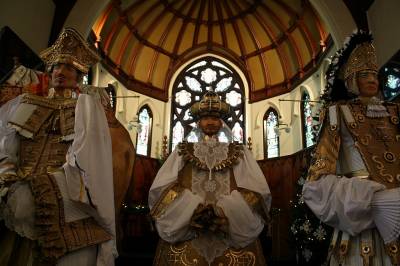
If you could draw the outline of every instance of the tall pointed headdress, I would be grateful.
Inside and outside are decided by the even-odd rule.
[[[378,67],[375,49],[372,44],[373,39],[371,34],[363,31],[357,31],[347,40],[342,48],[336,52],[332,59],[331,63],[328,68],[326,74],[327,83],[323,97],[326,101],[334,101],[351,98],[345,84],[346,80],[352,77],[359,71],[368,71],[376,73],[378,72]]]
[[[190,111],[192,115],[195,119],[198,119],[205,116],[211,116],[221,118],[223,118],[229,114],[230,108],[229,104],[226,104],[228,103],[222,101],[217,93],[213,91],[208,91],[203,95],[202,99],[198,102],[194,103],[190,109]]]
[[[99,55],[89,47],[88,43],[84,39],[75,29],[71,28],[64,28],[57,39],[53,45],[40,53],[40,56],[45,63],[49,67],[56,65],[54,64],[62,63],[69,64],[73,66],[78,70],[84,73],[88,73],[90,67],[99,61],[100,59]]]

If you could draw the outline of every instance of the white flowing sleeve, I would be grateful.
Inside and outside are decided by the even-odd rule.
[[[252,243],[256,239],[263,229],[264,224],[261,218],[257,213],[253,212],[241,195],[237,190],[233,190],[230,195],[224,196],[217,202],[217,206],[222,208],[226,217],[228,218],[229,226],[229,238],[231,245],[235,247],[242,248]]]
[[[167,205],[163,205],[163,200],[170,197],[168,194],[171,187],[177,180],[179,171],[183,168],[184,162],[182,158],[175,149],[168,158],[159,171],[150,189],[149,196],[149,202],[150,210],[154,213],[155,209],[160,208],[157,215],[153,215],[157,230],[161,238],[168,242],[172,243],[193,238],[194,233],[189,226],[191,218],[198,205],[204,201],[200,196],[193,194],[190,190],[185,189],[178,194],[174,192],[174,200]]]
[[[19,146],[19,139],[15,129],[9,126],[8,122],[18,106],[22,96],[18,96],[5,104],[0,108],[0,175],[5,174],[15,174],[16,169],[16,165],[18,161],[18,155],[17,157]]]
[[[222,208],[223,211],[229,222],[229,237],[232,245],[238,247],[243,247],[253,242],[261,232],[264,226],[264,222],[261,215],[253,209],[251,207],[240,192],[236,190],[233,190],[230,195],[224,196],[217,202],[217,206]],[[233,169],[235,180],[239,189],[242,188],[256,193],[261,196],[261,205],[264,207],[260,209],[267,215],[271,204],[271,193],[265,178],[259,166],[249,150],[244,147],[244,156]]]
[[[244,146],[244,155],[237,165],[234,166],[233,170],[235,179],[237,186],[243,188],[259,193],[262,197],[266,206],[268,211],[271,205],[271,193],[265,177],[257,162],[254,158],[250,151]]]
[[[68,193],[72,200],[86,204],[93,207],[95,211],[92,215],[99,223],[103,227],[111,234],[115,237],[115,219],[112,164],[112,156],[111,139],[105,114],[102,106],[99,100],[92,96],[87,94],[79,94],[75,112],[74,140],[67,154],[67,159],[64,165]],[[111,240],[100,245],[97,261],[97,265],[114,265],[114,256],[117,256],[114,240]]]
[[[354,236],[366,229],[375,227],[371,206],[376,192],[384,190],[385,186],[376,182],[367,179],[339,177],[335,175],[326,175],[315,181],[307,181],[303,187],[303,197],[305,202],[319,219],[329,225]]]
[[[382,238],[386,244],[398,239],[400,235],[400,188],[394,188],[376,192],[373,199],[371,203],[372,213],[373,218],[376,226]]]

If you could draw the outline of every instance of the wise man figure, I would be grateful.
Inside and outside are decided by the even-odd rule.
[[[100,59],[76,30],[69,28],[63,30],[54,44],[40,54],[51,75],[52,87],[46,97],[29,94],[23,94],[3,105],[0,110],[0,220],[3,220],[6,227],[0,234],[0,265],[102,265],[107,266],[114,265],[114,259],[117,254],[115,247],[115,222],[113,184],[111,140],[106,118],[101,102],[101,94],[96,88],[82,89],[79,85],[83,75],[88,73],[90,67]]]
[[[372,44],[372,35],[360,31],[352,35],[345,47],[336,53],[327,72],[328,85],[324,97],[329,103],[325,111],[325,118],[316,149],[314,158],[308,174],[308,179],[303,188],[303,196],[306,203],[320,220],[335,228],[329,252],[330,265],[372,266],[387,265],[400,265],[400,163],[400,130],[399,125],[400,105],[384,101],[380,97],[377,60],[375,50]]]
[[[149,203],[152,217],[154,218],[157,230],[161,238],[154,261],[154,265],[240,265],[266,265],[258,237],[268,219],[268,212],[271,201],[270,189],[260,168],[248,149],[244,146],[235,142],[228,143],[220,142],[218,136],[221,131],[228,132],[227,126],[223,121],[229,114],[229,105],[221,101],[219,95],[212,91],[208,91],[199,102],[195,103],[190,109],[193,117],[198,120],[197,142],[193,143],[183,142],[170,155],[159,171],[151,187],[149,195]]]

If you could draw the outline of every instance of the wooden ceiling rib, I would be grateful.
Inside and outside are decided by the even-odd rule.
[[[266,84],[270,84],[270,79],[269,72],[267,68],[266,61],[265,57],[263,53],[260,53],[259,55],[259,59],[261,63],[261,66],[263,71],[263,75],[264,83]],[[245,15],[242,19],[244,24],[246,28],[249,32],[254,43],[255,43],[256,49],[258,52],[261,48],[261,47],[260,43],[257,38],[253,29],[250,25],[249,27],[249,25]],[[239,13],[240,8],[237,3],[238,2],[233,1],[233,2],[234,5],[237,9]]]
[[[194,24],[195,24],[195,29],[192,42],[192,47],[196,45],[197,45],[198,41],[199,30],[200,28],[201,22],[203,15],[205,7],[205,4],[206,0],[201,0],[201,2],[197,17],[198,18]]]
[[[203,54],[210,53],[225,57],[242,69],[249,85],[251,101],[257,101],[289,91],[294,84],[306,76],[318,63],[325,50],[319,43],[330,43],[330,37],[308,0],[200,0],[196,1],[182,0],[133,0],[129,1],[112,0],[95,22],[93,30],[97,37],[98,47],[104,58],[103,62],[112,73],[119,76],[127,88],[164,101],[168,101],[168,85],[175,70],[187,60]]]
[[[143,42],[141,42],[135,46],[132,58],[131,57],[130,68],[129,73],[134,73],[138,57],[144,46]],[[148,17],[150,13],[154,11],[155,8],[159,5],[161,5],[161,2],[155,2],[154,4],[147,9],[147,11],[142,14],[142,15],[135,24],[133,28],[136,28],[141,24],[144,19]],[[155,18],[153,21],[143,34],[142,37],[144,40],[149,35],[150,29],[152,29],[157,21]],[[156,18],[162,17],[165,13],[161,11]]]
[[[290,34],[291,33],[290,28],[286,30],[280,18],[267,6],[263,3],[260,5],[266,10],[269,15],[273,17],[274,21],[276,21],[278,26],[280,29],[282,33],[286,35],[293,48],[295,52],[297,61],[298,63],[299,69],[302,69],[304,66],[303,60],[302,59],[301,54],[298,47],[296,43],[293,39]]]
[[[222,11],[220,4],[220,1],[215,1],[216,8],[217,10],[219,26],[222,35],[223,45],[226,49],[227,47],[227,39],[225,25],[223,22],[223,18]]]
[[[317,51],[316,45],[310,32],[305,24],[303,20],[304,11],[304,7],[300,14],[296,13],[290,6],[280,0],[273,0],[279,5],[289,14],[293,17],[296,18],[296,23],[299,27],[301,33],[306,41],[306,44],[313,59],[315,58]]]

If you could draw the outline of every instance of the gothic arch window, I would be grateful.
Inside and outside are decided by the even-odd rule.
[[[304,90],[302,94],[301,103],[301,112],[302,130],[303,148],[307,148],[313,145],[314,143],[313,129],[313,125],[312,108],[310,104],[310,97],[307,91]]]
[[[244,100],[245,102],[243,83],[238,73],[230,66],[223,61],[209,55],[193,62],[180,72],[173,86],[171,116],[171,121],[172,129],[170,133],[171,150],[174,150],[175,146],[186,137],[189,141],[193,140],[194,136],[187,136],[190,132],[196,125],[192,116],[190,115],[189,110],[193,103],[200,100],[207,90],[213,90],[219,94],[222,100],[230,104],[231,110],[231,114],[225,122],[231,128],[235,141],[243,143],[245,139],[245,123]],[[224,140],[224,135],[219,137]]]
[[[279,147],[279,117],[277,112],[274,108],[270,107],[264,115],[263,121],[264,137],[264,150],[265,158],[269,158],[278,157],[280,152]]]
[[[153,117],[152,112],[148,105],[143,105],[145,106],[141,107],[138,113],[139,130],[138,131],[136,145],[136,153],[142,155],[146,156],[150,156],[151,148],[152,123]]]

